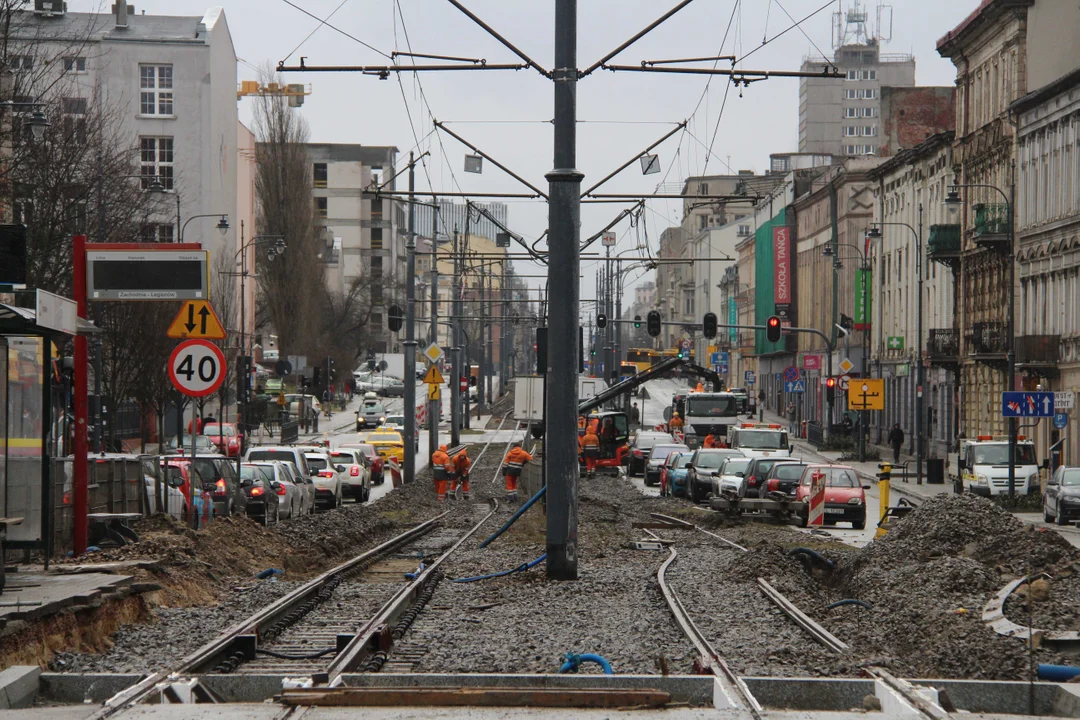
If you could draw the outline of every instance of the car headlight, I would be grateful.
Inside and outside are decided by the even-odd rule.
[[[1039,484],[1039,477],[1038,472],[1034,472],[1028,476],[1027,481],[1029,487]]]
[[[380,417],[379,420],[381,422],[385,422],[385,417]]]
[[[987,476],[980,474],[976,474],[976,485],[989,485],[989,480]]]
[[[848,505],[859,505],[863,504],[863,498],[853,497],[848,500]]]

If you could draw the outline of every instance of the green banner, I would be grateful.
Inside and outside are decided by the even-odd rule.
[[[854,328],[858,330],[866,330],[870,329],[872,313],[871,305],[872,281],[872,270],[856,270],[855,283],[854,320]]]

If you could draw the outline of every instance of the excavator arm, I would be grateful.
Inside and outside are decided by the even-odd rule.
[[[680,367],[685,367],[695,374],[713,383],[715,392],[723,391],[723,384],[718,374],[706,368],[694,364],[685,359],[673,357],[664,360],[654,365],[650,368],[614,385],[592,397],[580,401],[578,407],[578,414],[586,414],[596,408],[600,407],[606,403],[631,391],[648,381]]]

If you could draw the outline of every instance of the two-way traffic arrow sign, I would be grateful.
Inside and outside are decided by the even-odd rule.
[[[226,332],[219,318],[208,301],[204,300],[190,300],[185,302],[167,330],[167,337],[179,339],[226,339]]]

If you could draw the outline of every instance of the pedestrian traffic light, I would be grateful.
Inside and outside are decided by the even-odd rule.
[[[782,331],[780,318],[776,316],[771,316],[767,319],[766,326],[766,337],[769,342],[779,342],[781,338],[781,333]]]
[[[835,391],[837,382],[835,377],[828,377],[825,382],[826,396],[826,401],[832,402],[835,396]]]
[[[715,313],[709,312],[704,315],[703,328],[703,333],[705,337],[711,339],[716,337],[717,333],[718,320]]]
[[[391,305],[388,309],[387,319],[388,329],[393,332],[401,330],[403,323],[403,316],[402,309],[396,305]]]
[[[640,329],[642,324],[640,315],[635,315],[634,318],[634,328],[636,329]]]
[[[647,313],[647,331],[650,336],[657,337],[661,334],[661,317],[659,311],[654,310]]]
[[[597,327],[600,329],[604,329],[607,324],[607,316],[602,313],[598,314],[596,319],[597,323]]]

